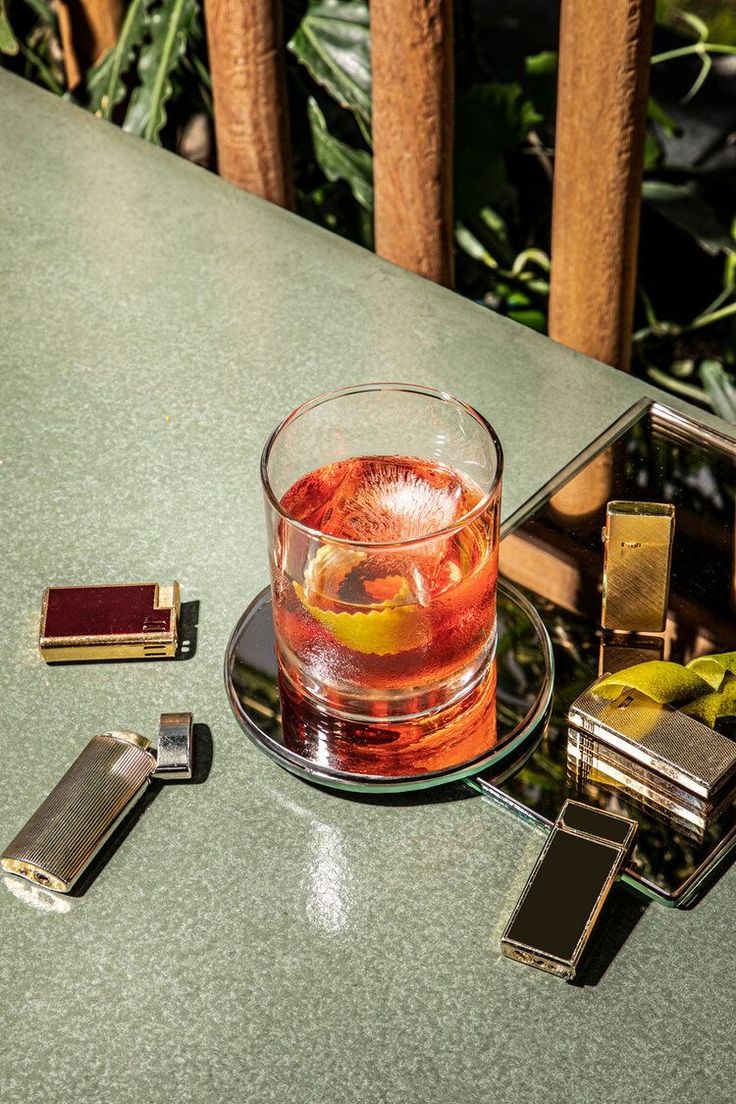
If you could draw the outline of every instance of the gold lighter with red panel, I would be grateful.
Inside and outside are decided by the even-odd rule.
[[[43,595],[39,640],[39,653],[47,663],[99,660],[172,658],[177,650],[180,607],[180,590],[178,581],[168,587],[156,583],[140,583],[46,588]]]

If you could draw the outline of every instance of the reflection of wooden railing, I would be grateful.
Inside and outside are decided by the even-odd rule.
[[[627,367],[632,325],[650,47],[655,0],[562,0],[562,13],[554,191],[550,336],[622,369]],[[440,283],[452,284],[452,215],[453,47],[452,0],[371,0],[376,247],[381,256]],[[290,206],[293,198],[280,32],[282,0],[205,0],[220,172],[238,185],[283,205]]]
[[[510,581],[539,593],[542,582],[544,587],[544,597],[569,612],[591,612],[581,610],[581,584],[579,564],[574,556],[563,552],[523,532],[512,532],[505,537],[501,544],[500,570]]]
[[[505,577],[572,614],[589,618],[595,623],[599,620],[601,603],[602,547],[599,554],[580,541],[558,529],[538,524],[530,531],[519,529],[508,534],[501,543],[500,568]],[[673,643],[677,641],[679,651],[684,651],[686,658],[718,651],[733,650],[733,618],[727,610],[719,611],[696,600],[687,593],[672,591],[670,598],[670,607],[665,634],[665,658],[669,657]],[[697,524],[684,522],[682,532],[697,533]]]

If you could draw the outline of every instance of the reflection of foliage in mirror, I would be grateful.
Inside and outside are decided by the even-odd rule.
[[[646,151],[639,299],[634,337],[634,367],[640,374],[736,422],[736,149],[729,137],[735,118],[727,112],[735,90],[736,17],[730,5],[712,0],[659,0]],[[457,6],[456,225],[458,291],[536,330],[545,331],[550,277],[549,242],[556,78],[557,9],[539,0],[484,5],[480,0],[465,0]],[[129,0],[117,44],[87,72],[72,92],[67,88],[56,8],[46,0],[0,0],[0,54],[8,67],[135,133],[214,168],[215,164],[211,127],[212,97],[200,0]],[[373,244],[370,39],[369,10],[365,0],[286,0],[290,102],[299,211],[307,217],[370,248]]]
[[[721,461],[717,455],[705,448],[699,448],[691,443],[686,447],[679,446],[664,434],[651,434],[645,426],[639,425],[633,428],[626,445],[626,464],[629,481],[636,481],[642,490],[642,498],[645,491],[656,500],[676,501],[686,502],[688,511],[705,516],[715,517],[722,524],[731,527],[733,523],[733,501],[736,496],[736,467],[725,458]]]
[[[233,669],[233,683],[243,704],[257,716],[259,725],[266,734],[276,739],[280,739],[281,729],[281,701],[277,682],[274,676],[263,672],[244,662],[236,662]]]
[[[506,784],[505,788],[545,817],[554,821],[559,811],[560,788],[564,786],[566,771],[566,739],[567,725],[566,714],[569,703],[591,683],[595,677],[598,649],[598,640],[594,631],[586,619],[564,610],[542,596],[521,588],[536,607],[548,631],[554,647],[555,663],[555,686],[565,686],[565,695],[555,693],[549,725],[539,750],[525,768]]]
[[[515,727],[535,703],[539,690],[547,681],[547,668],[544,655],[540,649],[536,634],[530,631],[529,616],[519,607],[500,596],[498,611],[498,637],[496,659],[499,671],[497,710],[499,729]]]

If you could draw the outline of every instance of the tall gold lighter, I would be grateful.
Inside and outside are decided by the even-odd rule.
[[[611,630],[631,632],[662,632],[666,626],[669,592],[675,509],[672,504],[619,501],[610,501],[607,506],[603,536],[605,547],[602,612],[602,628]]]

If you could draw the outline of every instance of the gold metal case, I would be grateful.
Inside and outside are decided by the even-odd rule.
[[[603,628],[631,632],[659,632],[665,629],[669,594],[675,510],[672,504],[651,502],[609,501],[606,511],[606,523],[603,535],[605,550],[601,623]]]
[[[178,644],[178,625],[181,605],[179,583],[175,581],[169,587],[155,583],[113,584],[97,586],[53,587],[44,590],[39,635],[39,650],[46,663],[100,660],[172,658],[176,653]]]
[[[568,799],[564,805],[537,861],[501,939],[502,952],[508,957],[569,980],[575,978],[583,954],[607,897],[631,850],[637,831],[636,821]]]
[[[595,684],[577,697],[568,709],[568,718],[571,725],[664,778],[704,799],[709,799],[736,775],[736,744],[727,737],[675,708],[657,703],[637,691],[624,689],[613,702],[597,696]]]
[[[152,750],[148,738],[130,731],[114,731],[94,736],[83,751],[0,857],[0,867],[45,888],[64,893],[69,892],[130,809],[143,794],[153,778],[165,781],[191,779],[193,771],[193,718],[191,712],[160,714],[158,747]]]

